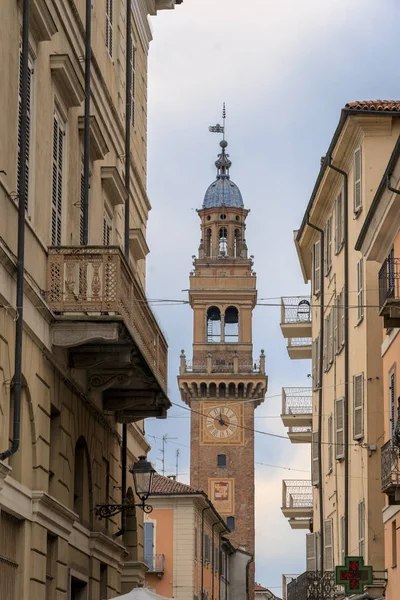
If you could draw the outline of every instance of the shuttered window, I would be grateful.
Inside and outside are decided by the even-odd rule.
[[[343,246],[344,240],[344,206],[343,189],[336,198],[335,203],[335,254],[338,254]]]
[[[214,570],[215,572],[219,572],[219,551],[218,547],[215,547],[214,554]]]
[[[359,552],[359,556],[364,557],[365,549],[365,504],[364,500],[358,503],[358,524]]]
[[[314,295],[319,295],[321,286],[321,246],[320,241],[316,241],[313,246],[313,287]]]
[[[364,400],[363,396],[364,388],[364,377],[362,373],[353,377],[353,439],[361,439],[364,434]]]
[[[346,315],[345,300],[344,287],[343,287],[340,295],[341,317],[341,349],[345,344],[346,340],[345,329],[345,321]]]
[[[332,265],[332,216],[330,216],[326,223],[324,235],[324,243],[325,247],[324,252],[324,271],[325,275],[328,275],[331,269]]]
[[[324,521],[324,569],[328,571],[332,571],[334,566],[333,553],[333,523],[332,519],[328,519]]]
[[[80,244],[83,245],[84,241],[84,199],[85,195],[84,190],[84,167],[82,162],[81,170],[80,183],[80,196],[79,209],[80,207],[79,216],[79,234]]]
[[[195,528],[194,533],[194,555],[196,559],[198,555],[198,547],[197,549],[198,543],[198,532],[197,528]]]
[[[345,517],[341,515],[340,522],[340,535],[341,539],[340,546],[340,552],[341,560],[340,564],[344,566],[345,556]]]
[[[362,174],[362,152],[360,147],[354,152],[354,211],[357,215],[362,207],[362,180],[361,182]]]
[[[319,486],[319,459],[318,436],[318,431],[313,431],[312,434],[312,485]]]
[[[105,32],[105,39],[106,47],[111,58],[113,55],[113,0],[106,0],[106,9]]]
[[[333,469],[333,422],[332,415],[329,415],[328,418],[328,473],[331,473]]]
[[[204,562],[210,563],[210,538],[206,533],[204,536]]]
[[[389,427],[390,434],[390,438],[393,439],[396,422],[395,421],[395,392],[396,394],[395,387],[396,387],[395,383],[395,372],[393,368],[389,374],[389,409],[390,429]]]
[[[20,523],[16,518],[4,512],[0,512],[0,575],[1,597],[7,599],[12,599],[16,598],[18,570],[18,536]]]
[[[64,141],[65,129],[64,124],[58,112],[55,110],[53,120],[53,139],[52,162],[52,206],[51,229],[51,238],[53,246],[60,246],[62,241],[62,223],[63,201],[63,178],[64,156]]]
[[[20,190],[21,158],[21,136],[22,114],[22,99],[21,95],[22,87],[22,49],[20,46],[19,63],[18,98],[18,135],[17,164],[17,190],[18,198],[22,197],[25,205],[25,210],[28,211],[29,205],[29,178],[30,156],[31,135],[32,121],[32,94],[33,64],[30,57],[28,63],[27,92],[28,99],[27,108],[26,155],[26,159],[25,166],[26,174],[24,190]]]
[[[311,533],[306,535],[306,571],[317,571],[317,533]]]
[[[334,358],[334,313],[331,309],[330,315],[329,313],[328,334],[328,360],[329,366],[331,366],[333,362]]]
[[[357,294],[358,316],[359,322],[363,318],[364,314],[364,296],[363,273],[363,259],[361,258],[357,264]]]
[[[154,523],[150,522],[144,522],[144,560],[146,564],[152,567],[153,563],[154,549]]]
[[[338,460],[342,460],[344,457],[344,399],[340,398],[335,401],[335,458]]]
[[[319,389],[320,381],[320,371],[319,367],[320,357],[320,338],[319,336],[312,342],[312,380],[313,390]]]
[[[110,216],[109,217],[107,210],[104,214],[103,221],[103,243],[106,247],[107,246],[111,245],[112,235],[112,222]]]
[[[329,362],[328,361],[328,357],[329,335],[329,316],[327,316],[324,321],[324,340],[323,359],[323,363],[324,371],[327,371]]]
[[[130,91],[131,95],[130,113],[131,123],[133,127],[135,124],[135,88],[136,80],[135,82],[136,72],[136,48],[135,48],[133,36],[131,34],[131,53],[130,57],[131,87]]]

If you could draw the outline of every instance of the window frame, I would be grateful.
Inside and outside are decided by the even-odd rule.
[[[360,145],[354,152],[353,173],[354,182],[353,191],[353,209],[356,219],[361,212],[362,208],[362,149]]]
[[[336,195],[335,202],[335,255],[338,255],[341,251],[344,245],[344,192],[343,187],[337,196]]]
[[[364,436],[364,374],[360,373],[353,376],[353,440],[361,440]],[[356,429],[356,416],[357,412],[361,414],[360,421],[360,428],[358,432]],[[357,389],[361,389],[359,393],[360,397],[358,397]],[[357,388],[358,384],[361,387]]]
[[[335,459],[338,461],[342,461],[344,458],[345,438],[344,437],[344,397],[335,400],[334,407],[334,428],[335,434],[334,438],[335,442]],[[338,425],[339,417],[341,418],[342,425],[340,428]],[[342,441],[339,441],[339,435],[342,436]],[[342,452],[338,452],[340,447],[342,448]],[[340,415],[339,412],[339,407],[341,407],[340,410]]]
[[[319,478],[319,458],[318,435],[318,430],[313,430],[312,433],[312,437],[311,460],[311,465],[312,485],[318,487],[320,483]]]
[[[327,447],[328,451],[328,474],[331,474],[333,471],[333,418],[332,414],[329,414],[328,417],[327,427],[328,431],[328,443]]]
[[[320,294],[321,290],[322,273],[321,275],[321,241],[317,240],[313,245],[313,293],[317,298]]]
[[[361,323],[364,317],[364,281],[363,264],[364,262],[362,256],[357,263],[357,308],[358,306],[357,313],[358,319],[357,324]]]
[[[333,522],[332,517],[324,520],[323,524],[324,530],[324,570],[329,571],[333,571],[334,565],[334,558],[333,529]]]
[[[358,548],[359,556],[365,558],[365,501],[363,498],[358,504]]]
[[[64,220],[64,196],[66,156],[66,122],[63,115],[55,101],[53,112],[52,152],[52,166],[51,171],[52,175],[51,192],[51,246],[61,246],[64,238],[63,224]],[[57,156],[55,156],[55,151],[56,143],[55,139],[56,129],[56,123],[58,129],[57,152]],[[61,165],[60,162],[60,140],[62,140],[61,157]],[[55,202],[54,199],[54,194],[58,195]],[[57,181],[55,190],[55,176]]]

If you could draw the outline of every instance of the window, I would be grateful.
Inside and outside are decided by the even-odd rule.
[[[320,385],[320,338],[319,336],[312,342],[312,382],[313,390],[317,390]]]
[[[219,231],[219,255],[224,257],[227,253],[227,230],[225,227],[221,227]]]
[[[358,316],[358,321],[362,321],[364,314],[364,301],[363,278],[363,259],[361,258],[357,264],[357,294]]]
[[[239,340],[239,316],[238,309],[235,307],[231,306],[226,309],[224,322],[225,324],[224,341],[230,343],[237,343]]]
[[[227,525],[230,530],[233,531],[235,530],[235,518],[234,516],[231,516],[227,517]]]
[[[317,571],[317,533],[311,533],[306,535],[306,571]]]
[[[341,544],[340,551],[341,561],[340,565],[344,565],[345,557],[345,525],[346,525],[344,516],[340,516],[340,528]]]
[[[131,96],[130,103],[130,117],[132,126],[135,126],[135,79],[135,75],[136,60],[135,62],[136,54],[136,50],[134,42],[133,35],[131,35],[131,39],[130,44],[131,44],[130,67],[131,78],[130,83],[130,92]]]
[[[51,242],[53,246],[60,246],[62,241],[62,226],[63,182],[64,148],[64,141],[65,129],[64,124],[58,112],[55,110],[53,118],[53,139],[52,162],[52,207],[51,230]]]
[[[360,375],[353,376],[353,438],[357,440],[362,438],[364,434],[364,417],[363,413],[364,403],[363,397],[364,387],[364,378],[363,374],[358,374]]]
[[[319,485],[319,458],[318,435],[318,431],[313,431],[312,434],[312,485],[317,486]]]
[[[27,93],[28,97],[26,145],[27,150],[25,168],[26,172],[25,187],[24,191],[20,189],[21,161],[21,143],[22,99],[21,95],[22,87],[22,47],[20,47],[19,66],[18,97],[18,139],[17,162],[17,190],[18,198],[23,198],[25,206],[25,210],[28,211],[29,201],[29,178],[30,156],[30,148],[32,128],[32,92],[33,64],[31,59],[29,57],[28,64]]]
[[[113,55],[113,0],[106,0],[106,10],[105,33],[105,39],[106,47],[111,58]]]
[[[219,553],[220,555],[219,549],[216,545],[215,547],[214,556],[214,572],[219,572]]]
[[[345,304],[345,299],[344,288],[343,286],[340,296],[340,301],[339,299],[341,309],[340,313],[341,317],[341,325],[339,322],[339,327],[341,330],[341,337],[340,339],[341,343],[340,348],[343,348],[345,344],[346,340],[346,331],[345,327],[346,319],[346,309],[349,309],[348,308]]]
[[[342,460],[344,457],[344,399],[340,398],[335,401],[335,456],[336,460]]]
[[[390,424],[389,429],[390,435],[390,439],[393,439],[396,424],[395,417],[395,395],[396,391],[395,372],[394,367],[389,373],[389,416]]]
[[[332,472],[333,468],[333,439],[332,441],[333,435],[333,422],[332,415],[329,415],[328,418],[328,474]]]
[[[82,246],[84,243],[84,201],[85,197],[84,176],[84,169],[83,156],[82,158],[81,169],[80,182],[80,186],[79,219],[79,242]]]
[[[362,184],[361,180],[362,174],[362,152],[360,146],[354,153],[354,212],[356,215],[361,211],[362,205]]]
[[[51,600],[54,598],[55,594],[56,581],[55,577],[56,569],[56,553],[57,537],[52,535],[48,533],[47,536],[46,564],[46,600]]]
[[[324,333],[324,370],[327,371],[329,370],[333,362],[333,355],[334,357],[333,348],[334,340],[333,319],[333,315],[332,310],[329,315],[325,318]]]
[[[320,241],[316,241],[313,246],[313,291],[315,296],[319,295],[321,287],[321,246]]]
[[[397,565],[397,537],[396,520],[393,520],[391,526],[391,535],[392,557],[392,568],[395,568]]]
[[[154,551],[154,522],[144,522],[144,562],[150,567],[148,568],[152,570]]]
[[[206,533],[204,536],[204,562],[209,563],[210,563],[210,538]]]
[[[112,220],[110,216],[107,211],[104,212],[103,223],[103,242],[104,246],[108,246],[111,245],[112,241]]]
[[[82,580],[72,576],[70,584],[70,596],[71,600],[87,600],[87,596],[88,588],[87,582],[83,581]]]
[[[0,516],[0,546],[1,550],[0,559],[1,587],[3,597],[14,599],[21,596],[17,593],[19,574],[18,553],[18,537],[20,526],[20,521],[11,515],[7,513],[2,509]]]
[[[85,524],[89,523],[91,515],[90,508],[88,459],[86,442],[84,438],[80,437],[77,442],[75,448],[74,475],[74,506],[73,510],[79,515],[81,521]]]
[[[108,591],[107,587],[108,581],[108,568],[107,564],[104,563],[100,563],[100,600],[106,599],[108,596]]]
[[[344,243],[344,204],[343,189],[336,198],[335,203],[335,254],[339,254]]]
[[[198,555],[198,533],[197,526],[194,531],[194,555],[196,559]]]
[[[324,252],[325,256],[324,261],[324,269],[325,275],[328,275],[331,269],[332,265],[332,216],[330,216],[326,223],[324,235],[324,241],[325,247]]]
[[[210,257],[212,256],[212,231],[209,227],[206,232],[206,255]]]
[[[365,504],[364,500],[358,503],[358,529],[359,545],[358,543],[359,549],[359,556],[364,557],[365,547]]]
[[[226,467],[227,462],[226,457],[227,459],[226,455],[218,455],[217,460],[218,467]]]
[[[220,309],[215,306],[211,306],[207,311],[207,342],[212,342],[217,343],[221,341],[221,316]]]
[[[241,249],[241,233],[239,229],[235,229],[234,236],[234,256],[235,258],[240,257]]]
[[[324,522],[324,569],[328,571],[332,571],[334,566],[333,549],[333,523],[332,519],[326,519]]]

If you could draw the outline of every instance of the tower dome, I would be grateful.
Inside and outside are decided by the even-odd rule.
[[[224,206],[229,207],[243,208],[244,204],[240,190],[238,187],[230,178],[229,170],[232,164],[225,150],[228,144],[225,140],[220,141],[221,151],[215,164],[217,168],[217,178],[208,188],[205,195],[203,203],[203,209],[207,208],[220,207]]]

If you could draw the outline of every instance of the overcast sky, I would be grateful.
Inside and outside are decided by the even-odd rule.
[[[400,5],[393,0],[186,0],[173,11],[163,11],[151,19],[154,36],[150,51],[148,124],[148,189],[152,208],[148,229],[149,246],[147,290],[149,298],[186,299],[193,254],[197,253],[199,242],[199,218],[194,209],[201,207],[206,188],[214,179],[219,136],[208,132],[208,126],[221,121],[221,102],[226,101],[228,151],[232,160],[231,179],[240,187],[246,208],[252,209],[247,221],[247,243],[250,255],[254,253],[260,299],[309,293],[302,279],[293,243],[293,230],[298,228],[319,170],[320,157],[325,154],[344,104],[355,99],[400,99],[399,34]],[[309,446],[256,434],[256,579],[280,596],[281,573],[302,573],[305,569],[305,531],[292,531],[281,512],[281,479],[309,479],[309,473],[260,465],[266,463],[309,471]],[[266,401],[256,411],[256,429],[286,435],[280,419],[282,386],[309,386],[310,361],[290,361],[279,325],[279,307],[257,307],[254,313],[254,356],[265,348],[269,386]],[[166,446],[166,474],[175,473],[176,450],[180,449],[179,468],[180,480],[189,482],[189,419],[187,411],[173,406],[166,421],[146,420],[147,433],[152,447],[151,458],[161,472],[161,437],[167,433],[172,439]],[[192,314],[188,305],[155,308],[169,342],[169,394],[172,402],[181,402],[176,380],[181,347],[191,358]]]

